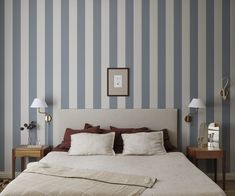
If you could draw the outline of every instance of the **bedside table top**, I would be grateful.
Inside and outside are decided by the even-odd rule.
[[[222,151],[224,150],[220,148],[206,147],[202,148],[196,147],[188,146],[187,149],[193,151]]]
[[[17,150],[27,151],[34,150],[32,151],[39,150],[45,150],[51,147],[48,147],[50,146],[44,145],[40,147],[27,147],[27,145],[22,145],[18,146],[12,149]]]

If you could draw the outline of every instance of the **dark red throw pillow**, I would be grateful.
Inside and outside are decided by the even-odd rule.
[[[57,151],[64,152],[68,152],[69,148],[64,148],[60,145],[62,144],[60,144],[58,145],[51,150],[53,151]]]
[[[109,130],[100,128],[100,126],[96,126],[97,127],[99,127],[99,133],[108,133],[112,131]],[[94,126],[88,123],[85,123],[84,128],[85,129],[87,129],[95,127],[95,126]]]
[[[93,127],[86,129],[78,130],[74,130],[70,128],[67,128],[64,134],[64,137],[62,143],[60,144],[60,148],[65,148],[69,149],[71,145],[71,136],[72,134],[83,133],[99,133],[99,126],[95,126],[97,127]]]

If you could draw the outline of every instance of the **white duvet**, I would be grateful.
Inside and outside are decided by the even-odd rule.
[[[197,195],[214,196],[226,195],[221,188],[202,172],[193,165],[182,153],[176,152],[163,155],[149,156],[125,156],[121,155],[111,156],[106,156],[102,155],[98,156],[70,156],[65,152],[51,152],[39,162],[43,163],[54,164],[60,166],[84,169],[89,169],[106,171],[120,173],[153,177],[157,179],[157,183],[151,188],[145,190],[142,195],[175,196],[195,196]]]

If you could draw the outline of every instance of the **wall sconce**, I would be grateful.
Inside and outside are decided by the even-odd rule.
[[[51,123],[52,117],[48,113],[40,111],[40,108],[47,108],[48,106],[46,102],[45,101],[45,100],[37,98],[35,98],[32,103],[30,107],[33,108],[37,108],[39,113],[42,114],[46,115],[45,116],[45,122],[49,123],[50,121]]]
[[[223,85],[223,81],[226,80],[225,84],[222,88],[220,92],[220,95],[224,101],[228,99],[229,91],[228,92],[227,87],[229,83],[229,79],[230,78],[226,77],[222,79],[222,83]]]
[[[192,115],[196,113],[197,113],[199,108],[205,108],[205,104],[203,103],[201,99],[197,98],[193,98],[188,106],[190,108],[194,108],[196,109],[194,113],[190,113],[186,116],[185,117],[185,121],[189,123],[190,122],[192,121]]]

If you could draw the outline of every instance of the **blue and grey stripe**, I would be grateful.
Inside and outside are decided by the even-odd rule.
[[[144,0],[146,1],[142,1],[142,108],[149,108],[149,74],[149,65],[149,50],[149,26],[149,14],[150,10],[149,5],[149,0]]]
[[[61,108],[64,109],[68,109],[69,107],[69,2],[68,0],[65,0],[61,1]]]
[[[198,96],[198,1],[196,0],[190,0],[190,99],[197,98]],[[198,113],[194,114],[193,120],[190,125],[190,144],[194,146],[198,145],[197,144],[198,123],[198,122]],[[194,109],[190,109],[192,113]]]
[[[53,0],[49,0],[45,1],[45,51],[45,98],[47,105],[48,103],[48,108],[46,108],[46,112],[50,114],[53,119]],[[46,123],[45,126],[46,127],[45,134],[45,143],[51,145],[53,144],[53,125],[51,122],[50,124]]]
[[[206,3],[206,25],[207,23],[206,30],[206,65],[207,63],[206,70],[206,89],[207,89],[206,93],[206,97],[207,103],[206,102],[207,107],[206,116],[206,121],[208,125],[210,122],[214,122],[214,1],[212,0],[208,0]],[[212,172],[211,167],[212,161],[207,161],[207,171]]]
[[[88,8],[85,0],[77,0],[77,18],[69,18],[70,0],[55,1],[51,0],[45,0],[45,13],[37,13],[37,4],[39,0],[29,0],[29,20],[26,24],[21,24],[21,7],[28,4],[21,4],[21,0],[13,0],[12,14],[13,24],[12,40],[12,59],[7,59],[6,62],[13,62],[13,70],[11,78],[13,90],[13,105],[11,113],[13,124],[13,130],[4,130],[4,113],[4,109],[0,110],[0,170],[4,168],[3,161],[6,156],[4,147],[7,141],[3,140],[4,136],[12,135],[13,146],[19,145],[21,140],[19,128],[21,124],[21,88],[26,88],[29,93],[28,106],[42,89],[45,90],[45,99],[50,107],[45,110],[56,118],[56,111],[52,109],[60,104],[62,109],[68,109],[71,104],[76,107],[76,103],[70,104],[69,102],[77,99],[77,109],[85,109],[90,104],[96,109],[100,109],[103,101],[100,96],[107,93],[107,89],[100,88],[108,79],[101,75],[103,67],[126,67],[130,68],[129,87],[129,95],[125,100],[125,108],[132,108],[139,107],[150,108],[150,100],[156,103],[158,108],[166,108],[166,100],[173,100],[175,108],[179,109],[178,127],[179,131],[179,145],[185,146],[185,144],[196,145],[199,120],[197,114],[193,115],[193,120],[190,126],[190,141],[182,141],[183,134],[188,132],[187,126],[183,126],[183,114],[188,104],[181,101],[191,99],[205,94],[207,108],[201,112],[206,112],[206,119],[207,123],[214,121],[215,110],[215,80],[222,80],[222,78],[214,78],[214,64],[215,58],[214,49],[215,43],[218,48],[217,52],[221,51],[222,59],[221,69],[223,77],[229,77],[231,64],[230,57],[235,52],[230,49],[230,40],[234,39],[235,33],[230,33],[230,23],[235,19],[230,17],[230,0],[223,0],[221,9],[215,10],[215,0],[207,0],[205,10],[200,10],[203,6],[198,6],[199,0],[185,0],[190,5],[186,8],[182,0],[173,0],[174,6],[173,22],[166,23],[167,9],[173,4],[167,4],[165,0],[156,0],[157,10],[156,18],[150,18],[150,0],[142,0],[138,2],[131,0],[125,0],[125,9],[118,10],[117,0],[91,0],[93,7]],[[0,0],[0,56],[0,90],[4,92],[4,86],[9,86],[8,81],[4,75],[4,70],[8,65],[3,66],[5,59],[11,57],[11,51],[4,56],[5,48],[4,43],[9,41],[4,39],[4,26],[7,27],[4,21],[5,12],[4,5],[9,0]],[[223,148],[226,150],[228,169],[231,163],[229,158],[231,145],[230,134],[231,130],[230,113],[231,106],[229,100],[217,106],[222,112],[222,126]],[[29,62],[28,85],[24,87],[21,83],[21,56],[26,51],[21,51],[21,39],[26,37],[21,35],[22,25],[28,25],[29,21],[29,53]],[[42,86],[36,83],[40,73],[37,73],[37,48],[45,52],[45,79]],[[41,22],[40,16],[45,17],[45,48],[41,49],[37,42],[37,20]],[[77,24],[77,43],[77,47],[69,47],[69,21],[74,19]],[[119,65],[119,52],[118,31],[125,32],[125,65]],[[71,65],[71,67],[77,66],[77,73],[73,73],[73,77],[77,75],[76,81],[70,81],[70,74],[69,69],[70,65],[69,58],[74,51],[69,51],[69,48],[77,48],[76,56],[70,59],[77,59],[77,65]],[[173,56],[169,56],[166,46],[167,25],[175,25],[170,27],[173,31]],[[61,42],[61,56],[52,56],[58,53],[56,47],[53,53],[53,35],[57,34],[52,27],[60,27],[59,38]],[[214,25],[217,22],[222,23],[217,26],[222,26],[222,47],[214,38]],[[93,25],[93,42],[86,42],[86,21],[91,21]],[[53,84],[53,77],[57,65],[52,61],[58,57],[61,61],[61,75],[56,77],[58,84]],[[109,108],[115,109],[122,105],[123,100],[116,97],[109,97]],[[205,82],[199,82],[200,75],[204,75],[199,67],[198,63],[204,61],[206,55],[206,72]],[[45,138],[50,144],[54,143],[53,138],[57,134],[52,122],[48,127],[49,133],[49,138]],[[168,77],[172,77],[172,73],[167,73],[167,58],[173,59],[173,67],[169,70],[174,70],[172,82],[166,82]],[[200,21],[200,25],[206,24],[202,34],[198,34],[198,12],[207,14],[200,18],[206,21]],[[91,45],[93,64],[88,66],[85,57],[90,45]],[[37,121],[37,110],[29,108],[29,121]],[[102,26],[102,11],[109,13],[109,24]],[[153,84],[150,80],[150,72],[153,66],[157,66],[156,73],[151,73],[151,77],[157,76],[157,84]],[[118,26],[118,15],[123,13],[125,17],[125,25]],[[4,96],[2,92],[0,96],[0,107],[5,108]],[[108,55],[109,62],[103,66],[101,57]],[[76,98],[69,97],[69,90],[74,87]],[[103,54],[101,49],[108,42],[108,54]],[[173,98],[169,98],[167,86],[174,90]],[[138,58],[134,57],[135,45],[142,47],[137,49],[137,53],[141,51]],[[219,17],[218,10],[222,10],[222,20],[216,21],[215,14]],[[89,87],[93,93],[87,95],[94,97],[86,97],[85,89]],[[206,48],[201,48],[199,37],[204,39]],[[157,32],[155,36],[150,33],[153,24],[158,26],[153,30]],[[53,23],[54,9],[59,18],[54,20],[60,24]],[[108,40],[101,40],[101,33],[107,34]],[[85,66],[92,67],[93,72],[89,74]],[[92,84],[84,81],[89,81],[85,76],[92,76]],[[205,50],[207,54],[197,55],[199,50]],[[134,97],[134,89],[138,89],[138,98]],[[31,136],[35,144],[36,129]],[[183,18],[182,13],[189,14],[190,18]],[[53,103],[53,100],[61,100],[61,104]],[[150,59],[156,61],[156,65],[151,65]],[[85,104],[86,100],[93,100],[93,103]],[[184,55],[183,51],[188,51],[189,57]],[[134,59],[142,61],[134,65]],[[188,74],[181,66],[187,66]],[[189,39],[181,36],[185,34],[189,35]],[[204,83],[205,88],[201,88],[199,84]],[[151,94],[155,96],[157,100],[152,100]],[[188,27],[187,32],[183,32],[184,27]],[[134,42],[134,37],[139,37],[140,39]],[[157,45],[151,44],[153,38]],[[61,3],[61,10],[56,6]],[[182,86],[186,86],[188,88],[182,90]],[[156,58],[151,56],[155,52]],[[85,16],[94,16],[89,19]],[[158,51],[152,51],[157,47]],[[190,85],[185,85],[184,85],[183,81]],[[228,90],[234,91],[234,87]],[[189,58],[189,63],[185,65]]]
[[[223,0],[222,3],[222,77],[225,78],[229,78],[230,74],[230,0]],[[223,142],[222,140],[223,149],[225,149],[226,153],[226,162],[228,171],[229,171],[230,165],[230,114],[230,102],[228,101],[223,101],[222,106],[222,134]],[[223,81],[223,85],[225,85],[225,81]],[[230,91],[230,85],[228,90]],[[233,54],[234,56],[234,52],[233,50]]]
[[[37,96],[37,2],[36,0],[32,0],[30,1],[29,2],[29,88],[29,107],[33,101]],[[33,121],[37,121],[37,111],[33,108],[29,108],[29,122]],[[37,130],[34,129],[29,132],[30,134],[30,139],[32,144],[36,144]],[[20,52],[20,47],[19,49],[19,54]],[[19,72],[20,74],[20,70],[18,70]],[[19,93],[20,95],[20,90]]]
[[[174,3],[174,107],[179,109],[178,114],[178,122],[181,122],[182,110],[182,0],[175,0]],[[181,123],[178,123],[178,132],[179,130],[178,139],[178,144],[181,144],[182,132],[182,128]]]
[[[113,0],[109,2],[110,4],[109,13],[110,11],[110,22],[109,24],[110,28],[110,38],[109,42],[110,44],[110,67],[113,68],[117,67],[117,0]],[[110,108],[112,109],[116,109],[117,107],[117,97],[110,97]]]
[[[94,54],[93,63],[94,68],[93,69],[94,76],[93,85],[93,95],[94,93],[93,100],[93,104],[94,102],[93,108],[96,109],[100,109],[101,107],[101,0],[97,0],[93,2],[95,3],[94,4],[93,27],[94,32],[93,35],[94,39],[93,54]]]
[[[77,39],[77,63],[78,63],[77,68],[77,102],[78,108],[83,109],[85,108],[85,0],[78,0],[77,5],[77,34],[78,32]]]
[[[133,44],[134,36],[133,32],[134,26],[133,22],[134,18],[133,1],[134,0],[126,0],[126,6],[125,14],[126,18],[125,27],[126,28],[125,35],[126,33],[125,39],[126,37],[125,44],[125,49],[126,67],[130,68],[129,69],[129,95],[130,96],[126,97],[126,108],[133,108],[133,99],[134,77],[134,73],[133,52]]]
[[[214,121],[214,1],[212,0],[208,0],[206,6],[207,11],[206,12],[206,24],[207,22],[206,31],[206,65],[207,63],[206,70],[206,89],[207,89],[206,93],[206,97],[207,103],[206,102],[207,107],[206,116],[206,122],[209,123]]]
[[[0,47],[0,93],[1,91],[0,98],[0,171],[4,171],[4,158],[5,154],[4,139],[5,134],[4,123],[5,119],[4,110],[5,105],[4,96],[4,86],[5,82],[4,69],[4,59],[5,54],[4,49],[4,29],[5,31],[4,24],[5,26],[4,21],[5,20],[4,13],[4,0],[0,0],[0,44],[1,42]]]
[[[21,45],[21,11],[20,6],[21,2],[19,1],[14,0],[13,3],[13,112],[13,135],[12,133],[13,139],[13,146],[15,147],[19,145],[20,143],[20,130],[21,110],[21,88],[20,84],[21,78],[21,55],[20,51]],[[18,160],[16,164],[17,166],[17,171],[19,168],[19,162]]]
[[[158,108],[165,108],[166,104],[166,83],[165,79],[166,73],[166,4],[165,0],[158,0],[158,74],[158,88],[157,86],[158,92]]]

